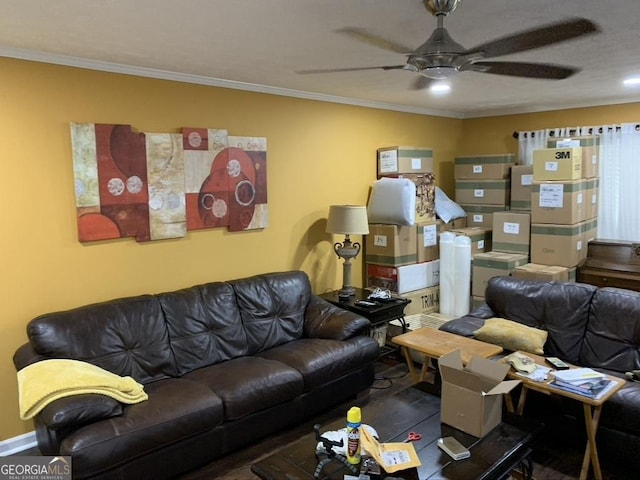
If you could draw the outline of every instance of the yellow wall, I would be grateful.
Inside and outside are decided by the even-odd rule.
[[[463,136],[456,154],[463,155],[503,153],[518,153],[518,141],[514,139],[512,135],[514,131],[522,131],[564,127],[587,126],[595,126],[640,121],[640,103],[627,104],[564,110],[528,114],[470,119],[464,121]]]
[[[310,275],[316,293],[336,288],[341,284],[341,264],[331,248],[334,239],[324,231],[329,204],[364,204],[375,175],[376,149],[386,145],[432,146],[436,159],[451,161],[462,132],[462,121],[158,80],[0,58],[0,115],[2,182],[0,205],[2,228],[0,236],[2,313],[0,324],[0,442],[33,429],[31,422],[21,422],[18,417],[16,376],[11,357],[17,347],[26,341],[25,326],[30,319],[39,314],[122,296],[165,291],[208,281],[232,279],[264,272],[301,269]],[[131,239],[84,244],[77,242],[69,122],[123,123],[145,132],[178,132],[182,126],[224,128],[232,135],[267,136],[269,227],[262,231],[231,233],[223,228],[189,233],[186,238],[140,244]],[[354,284],[360,285],[361,258],[354,265]]]
[[[375,149],[392,145],[428,146],[434,149],[437,182],[449,195],[453,194],[453,156],[459,154],[517,152],[517,143],[511,136],[513,130],[640,121],[640,104],[635,104],[478,119],[458,120],[386,111],[136,77],[0,58],[0,114],[2,181],[0,204],[2,227],[0,235],[2,315],[0,325],[0,442],[33,429],[31,423],[18,420],[16,377],[11,358],[16,348],[26,341],[25,325],[35,315],[122,296],[164,291],[209,281],[231,279],[263,272],[302,269],[310,275],[316,293],[341,286],[341,264],[331,249],[333,238],[324,232],[328,205],[339,203],[364,204],[375,175]],[[69,122],[124,123],[144,132],[178,132],[182,126],[225,128],[233,135],[264,136],[268,139],[268,163],[269,227],[263,231],[236,233],[215,229],[189,233],[186,238],[138,244],[131,239],[83,244],[77,242],[69,127]],[[358,285],[362,266],[360,258],[354,264],[354,283]]]

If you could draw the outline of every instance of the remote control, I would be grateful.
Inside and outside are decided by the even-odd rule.
[[[364,300],[359,300],[355,302],[356,305],[363,306],[367,306],[371,307],[372,306],[376,306],[376,303]]]

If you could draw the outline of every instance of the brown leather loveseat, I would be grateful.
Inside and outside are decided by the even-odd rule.
[[[13,359],[18,370],[34,362],[57,357],[86,361],[121,376],[130,376],[143,385],[149,400],[128,406],[104,395],[88,394],[71,396],[50,402],[34,419],[38,445],[44,455],[71,455],[74,478],[127,479],[170,478],[204,464],[231,451],[366,391],[374,380],[374,363],[380,350],[376,341],[361,333],[370,325],[367,319],[337,307],[312,294],[309,279],[302,271],[265,274],[227,282],[210,283],[172,292],[119,299],[40,316],[27,324],[28,343],[19,348]]]
[[[544,356],[556,356],[572,364],[592,368],[622,378],[626,372],[640,369],[640,292],[608,287],[600,288],[587,284],[537,281],[506,277],[495,277],[489,280],[485,293],[485,303],[464,317],[447,322],[439,329],[469,337],[489,318],[501,317],[549,332],[544,347]],[[625,386],[604,404],[598,430],[598,450],[626,464],[640,469],[640,382],[627,381]],[[525,413],[576,418],[574,434],[582,435],[585,429],[581,405],[577,402],[557,397],[549,397],[532,392],[528,397]],[[559,422],[547,419],[548,435],[554,434],[554,426]]]

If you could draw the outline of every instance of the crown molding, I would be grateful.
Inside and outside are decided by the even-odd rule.
[[[163,70],[101,61],[39,51],[10,47],[0,46],[0,56],[12,58],[100,71],[187,83],[239,90],[325,102],[410,113],[431,116],[462,119],[464,115],[458,112],[443,111],[403,105],[393,104],[308,92],[257,84],[247,83]]]

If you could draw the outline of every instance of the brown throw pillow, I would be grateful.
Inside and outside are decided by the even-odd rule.
[[[548,335],[547,331],[527,326],[514,321],[501,318],[491,318],[486,320],[483,326],[474,332],[475,338],[481,341],[498,345],[507,350],[516,351],[520,350],[526,352],[540,355],[544,354],[543,348]]]

